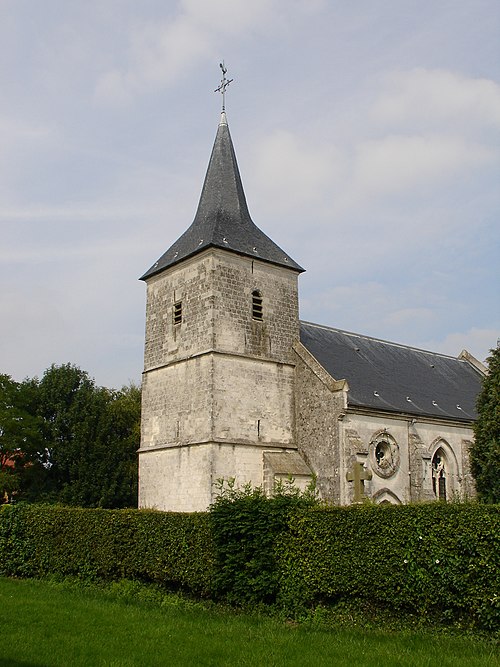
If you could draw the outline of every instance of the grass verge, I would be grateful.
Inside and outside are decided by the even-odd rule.
[[[354,629],[316,629],[306,625],[289,624],[262,615],[232,612],[216,606],[207,606],[131,582],[121,582],[105,587],[70,583],[0,578],[0,665],[7,667],[106,666],[198,665],[202,666],[247,665],[353,666],[416,667],[498,667],[500,663],[493,644],[464,637],[440,636],[421,632]]]

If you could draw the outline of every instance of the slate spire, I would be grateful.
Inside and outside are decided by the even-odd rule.
[[[302,268],[253,223],[248,209],[225,111],[222,112],[198,207],[193,223],[180,237],[140,279],[146,279],[181,261],[210,247],[222,248],[229,251],[302,272]]]

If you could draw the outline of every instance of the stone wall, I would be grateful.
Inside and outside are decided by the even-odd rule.
[[[214,349],[221,351],[262,357],[285,362],[290,361],[291,346],[299,335],[298,312],[297,272],[270,264],[215,249],[210,249],[147,280],[145,357],[145,371],[203,351]],[[261,293],[263,302],[263,322],[252,319],[252,293],[255,289]],[[175,302],[182,302],[182,324],[174,324],[173,312]]]
[[[472,427],[448,422],[381,413],[366,414],[349,409],[342,423],[342,445],[344,466],[349,470],[355,461],[362,462],[372,474],[372,479],[365,482],[365,495],[377,501],[404,502],[436,500],[432,485],[431,461],[436,450],[441,447],[447,453],[447,498],[473,496],[474,492],[465,458],[467,454],[468,441],[472,436]],[[382,440],[396,444],[395,454],[390,454],[394,462],[379,466],[376,455],[376,444]],[[344,475],[342,480],[345,487],[342,494],[342,503],[351,503],[353,496],[353,483],[347,482]]]
[[[146,450],[141,453],[139,508],[152,508],[164,511],[204,511],[215,499],[218,492],[219,480],[235,479],[236,485],[241,489],[246,483],[257,487],[265,484],[263,455],[276,452],[294,454],[296,450],[227,442],[210,442],[205,444],[168,446],[163,448]],[[305,488],[311,477],[300,475],[298,480],[301,488]],[[272,481],[267,480],[268,486],[272,487]],[[283,473],[282,478],[285,479],[287,475]]]
[[[140,506],[187,511],[206,508],[211,501],[213,479],[235,477],[238,483],[263,484],[263,449],[281,451],[295,448],[294,429],[294,370],[291,362],[291,346],[298,336],[297,272],[216,249],[209,249],[148,280],[141,444],[139,455]],[[257,289],[262,297],[263,314],[262,322],[252,317],[252,294]],[[174,323],[174,305],[182,302],[182,322]]]
[[[206,252],[147,280],[146,328],[145,337],[145,358],[144,365],[145,371],[170,363],[213,348],[214,291],[212,282],[213,258],[210,253]],[[182,302],[182,323],[175,325],[173,317],[174,303]]]
[[[212,460],[212,446],[209,442],[202,445],[178,446],[172,446],[161,449],[152,449],[140,452],[139,485],[139,508],[150,508],[165,511],[204,511],[210,503],[212,497],[211,478]]]
[[[340,502],[342,489],[340,461],[339,422],[345,410],[347,383],[334,380],[300,343],[295,343],[294,348],[296,363],[295,377],[296,393],[296,433],[298,450],[316,477],[317,489],[323,499],[336,504]]]
[[[215,354],[214,361],[213,432],[216,439],[235,442],[289,446],[295,446],[294,429],[294,366],[253,358],[238,356]]]
[[[141,449],[171,444],[182,445],[210,441],[212,432],[211,418],[213,401],[212,396],[213,359],[210,353],[178,362],[162,368],[150,371],[143,376],[142,395]]]
[[[282,362],[290,362],[291,348],[299,335],[297,272],[249,258],[213,250],[214,320],[214,348],[220,351],[255,356]],[[263,313],[263,321],[258,321],[252,318],[252,295],[253,291],[259,291],[262,297]]]

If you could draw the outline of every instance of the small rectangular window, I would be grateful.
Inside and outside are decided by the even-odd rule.
[[[262,297],[259,291],[254,291],[252,294],[252,315],[253,319],[263,321],[263,306]]]
[[[179,325],[182,321],[182,301],[177,301],[179,302],[174,303],[173,310],[173,321],[174,325]]]

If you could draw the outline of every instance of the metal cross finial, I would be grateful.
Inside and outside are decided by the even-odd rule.
[[[220,92],[222,95],[222,111],[225,111],[225,94],[226,90],[229,85],[234,79],[226,79],[227,68],[225,66],[223,61],[220,65],[222,72],[222,77],[221,82],[218,88],[216,88],[214,92]]]

